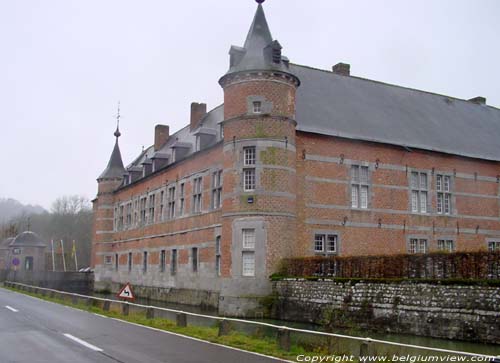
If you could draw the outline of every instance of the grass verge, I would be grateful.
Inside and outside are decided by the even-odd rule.
[[[253,334],[247,334],[237,331],[231,331],[228,335],[218,336],[219,329],[215,326],[211,327],[194,326],[178,327],[174,321],[162,318],[147,319],[146,312],[131,312],[126,316],[121,314],[121,311],[112,305],[111,311],[104,311],[100,306],[88,305],[79,298],[75,305],[70,298],[55,297],[24,291],[14,288],[4,286],[3,288],[20,293],[55,303],[68,306],[92,313],[97,313],[109,317],[138,324],[203,340],[248,351],[267,355],[288,360],[295,361],[298,355],[310,356],[323,355],[329,355],[327,351],[326,347],[318,347],[311,349],[292,343],[290,351],[283,350],[278,346],[276,338],[265,336],[259,333]]]

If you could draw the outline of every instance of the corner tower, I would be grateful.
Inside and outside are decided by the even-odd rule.
[[[272,38],[262,5],[264,0],[260,0],[243,48],[232,46],[230,50],[230,69],[219,81],[224,91],[224,120],[222,124],[224,137],[224,178],[223,189],[224,195],[222,225],[222,246],[227,255],[222,266],[223,276],[228,277],[222,287],[219,309],[222,313],[233,315],[252,315],[252,311],[258,311],[258,297],[270,294],[269,276],[275,272],[281,259],[290,256],[296,242],[296,197],[295,100],[296,90],[300,83],[299,79],[289,71],[288,59],[282,55],[280,43]]]
[[[122,183],[126,171],[123,164],[118,140],[121,135],[118,124],[114,135],[116,139],[112,153],[106,168],[97,179],[98,187],[97,195],[93,202],[93,228],[91,264],[94,268],[99,263],[96,258],[99,252],[104,252],[106,247],[99,245],[99,243],[112,241],[114,214],[113,215],[114,201],[113,193]],[[119,123],[119,109],[117,118]]]

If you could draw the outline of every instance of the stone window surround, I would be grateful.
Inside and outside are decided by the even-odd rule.
[[[314,229],[311,234],[311,238],[312,244],[310,245],[312,250],[312,255],[323,256],[330,255],[334,256],[335,255],[340,255],[341,249],[341,234],[338,230],[326,229]],[[336,252],[317,252],[315,249],[315,236],[319,234],[328,235],[335,235],[337,236],[336,245]],[[326,239],[325,242],[326,244]],[[326,247],[325,245],[324,248]]]
[[[247,105],[246,103],[247,109],[247,115],[264,115],[271,114],[271,113],[273,109],[273,104],[272,102],[267,100],[264,96],[260,95],[250,95],[246,97]],[[260,112],[254,112],[254,102],[259,102],[261,103]]]
[[[410,252],[410,246],[411,248],[410,242],[412,239],[416,239],[420,240],[425,239],[426,241],[426,252],[424,253],[429,253],[430,246],[430,242],[432,239],[429,235],[421,234],[411,234],[406,236],[406,250],[408,254],[415,254],[414,252]]]
[[[374,164],[366,161],[358,161],[360,162],[345,164],[348,169],[348,184],[349,182],[348,195],[349,205],[351,209],[356,210],[369,210],[372,206],[371,198],[372,192],[372,179],[371,174],[374,169]],[[355,207],[352,206],[352,188],[353,184],[361,185],[357,182],[352,179],[351,171],[353,166],[364,167],[368,167],[368,178],[367,182],[362,184],[368,186],[367,204],[367,208]],[[360,200],[361,194],[359,191],[358,196],[358,205],[360,205]]]
[[[409,168],[407,173],[409,193],[409,201],[408,208],[409,212],[413,214],[426,215],[430,214],[432,211],[432,176],[430,171],[426,169]],[[418,189],[412,188],[412,172],[419,173],[419,184],[420,182],[420,174],[426,173],[427,177],[427,188],[425,191],[427,192],[427,205],[426,203],[427,212],[421,212],[420,201],[420,197],[417,203],[419,203],[418,208],[419,212],[413,212],[412,207],[412,190],[418,190],[420,195],[420,192],[424,190],[420,188],[420,183]]]
[[[232,244],[231,248],[233,272],[233,279],[244,279],[267,278],[266,257],[267,233],[265,227],[265,222],[263,218],[259,217],[249,217],[245,218],[240,218],[233,221],[232,230]],[[243,254],[248,251],[254,251],[255,271],[254,276],[244,276],[242,270]],[[255,229],[255,247],[252,249],[247,249],[243,248],[243,229]]]

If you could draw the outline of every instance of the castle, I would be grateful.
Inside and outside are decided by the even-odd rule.
[[[116,143],[107,167],[98,178],[98,193],[94,202],[93,263],[96,288],[107,287],[116,290],[124,282],[131,282],[140,295],[185,303],[210,305],[229,315],[243,315],[258,309],[258,299],[270,293],[269,276],[278,269],[281,258],[337,254],[342,256],[500,249],[500,110],[489,106],[483,97],[464,100],[351,76],[349,64],[339,63],[329,72],[291,63],[282,53],[282,45],[272,38],[260,1],[243,47],[231,46],[229,70],[218,81],[224,92],[224,104],[208,111],[205,104],[192,103],[190,124],[171,135],[167,125],[156,125],[153,145],[146,149],[125,169],[118,144],[120,130],[115,131]]]

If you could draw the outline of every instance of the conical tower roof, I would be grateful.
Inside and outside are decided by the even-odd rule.
[[[121,135],[118,125],[114,134],[116,138],[115,145],[114,147],[106,169],[104,170],[98,178],[98,180],[105,179],[122,179],[126,171],[124,167],[119,146],[118,140]]]

